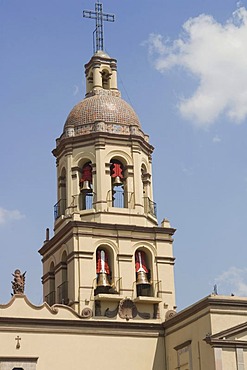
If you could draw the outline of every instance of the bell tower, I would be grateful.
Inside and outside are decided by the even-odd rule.
[[[122,99],[117,83],[117,62],[102,50],[96,50],[90,61],[85,66],[86,90],[85,98],[72,109],[67,118],[61,135],[56,141],[56,147],[53,151],[57,166],[57,202],[54,208],[54,235],[51,239],[47,238],[39,252],[42,256],[43,268],[43,290],[44,300],[51,305],[58,303],[68,305],[80,315],[93,320],[101,319],[110,320],[164,320],[166,314],[175,308],[174,273],[174,260],[172,246],[174,230],[166,219],[158,226],[152,186],[152,158],[153,148],[149,141],[149,137],[142,130],[140,122],[132,107]]]

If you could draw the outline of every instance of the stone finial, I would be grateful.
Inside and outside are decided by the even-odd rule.
[[[161,227],[168,228],[172,227],[170,225],[169,219],[168,221],[165,217],[165,219],[163,219],[161,223]]]
[[[24,294],[25,282],[25,276],[26,272],[25,271],[22,275],[21,272],[19,269],[16,269],[14,273],[15,274],[12,274],[14,278],[12,282],[11,282],[12,284],[13,294]]]

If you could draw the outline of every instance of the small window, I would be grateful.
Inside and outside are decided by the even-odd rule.
[[[16,367],[11,370],[23,370],[25,369],[18,367]]]

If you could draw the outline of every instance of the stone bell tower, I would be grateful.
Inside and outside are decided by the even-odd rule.
[[[53,151],[57,165],[57,202],[54,208],[54,236],[46,240],[40,251],[43,263],[43,288],[44,300],[51,305],[56,303],[68,305],[80,315],[95,320],[99,319],[112,320],[163,320],[175,307],[174,276],[174,261],[172,246],[174,230],[166,220],[158,226],[152,186],[152,148],[147,135],[143,133],[138,117],[131,106],[122,99],[117,84],[117,62],[102,50],[97,50],[85,66],[86,92],[85,98],[72,109],[65,123],[62,134],[56,141],[56,147]]]

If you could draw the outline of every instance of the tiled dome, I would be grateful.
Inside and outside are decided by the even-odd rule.
[[[101,122],[106,124],[105,128],[110,124],[122,126],[137,126],[137,128],[140,128],[140,123],[138,118],[132,107],[121,98],[110,94],[98,94],[86,98],[77,104],[71,111],[65,123],[64,132],[72,129],[76,131],[80,130],[84,125],[90,126],[97,123]]]

